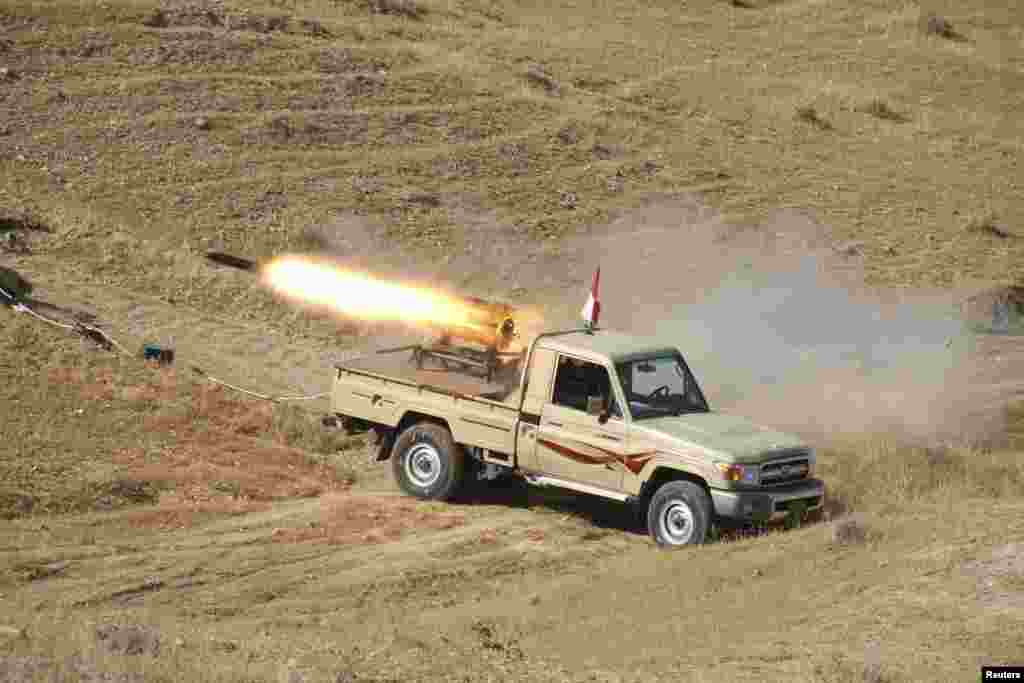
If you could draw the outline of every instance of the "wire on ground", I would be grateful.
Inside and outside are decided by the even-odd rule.
[[[214,377],[210,375],[195,365],[189,365],[193,372],[201,376],[211,382],[254,397],[274,402],[313,400],[328,396],[331,392],[322,392],[317,394],[297,396],[282,396],[276,397],[249,390],[229,383]]]
[[[44,322],[61,328],[74,331],[95,341],[108,350],[115,348],[128,356],[133,355],[121,344],[97,327],[78,321],[73,324],[64,323],[50,318],[39,313],[23,303],[19,302],[15,296],[0,286],[0,296],[6,298],[14,311],[27,314]],[[316,394],[292,396],[272,396],[243,388],[213,377],[195,365],[190,365],[191,370],[211,382],[254,397],[273,402],[303,401],[314,400],[328,396],[331,392],[323,392]]]

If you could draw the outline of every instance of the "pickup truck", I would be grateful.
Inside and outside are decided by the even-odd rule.
[[[648,532],[659,546],[667,548],[703,543],[718,523],[798,523],[822,507],[826,487],[814,477],[815,451],[797,437],[712,411],[679,349],[652,340],[603,329],[590,328],[542,333],[531,342],[502,384],[481,385],[469,377],[414,368],[405,363],[405,371],[386,371],[352,362],[338,365],[331,396],[332,415],[351,433],[373,431],[375,460],[391,460],[398,486],[407,494],[422,499],[450,500],[473,472],[480,479],[493,479],[504,473],[521,477],[533,485],[556,487],[638,506]]]

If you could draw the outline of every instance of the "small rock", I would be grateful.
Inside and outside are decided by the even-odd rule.
[[[353,188],[358,192],[362,194],[371,194],[376,193],[382,190],[384,186],[383,182],[379,178],[362,176],[356,176],[352,182]]]
[[[528,81],[541,86],[550,95],[556,95],[560,94],[560,87],[556,80],[543,70],[539,65],[532,64],[527,67],[525,75]]]
[[[0,636],[5,636],[17,638],[22,638],[27,637],[26,629],[0,625]]]
[[[146,577],[143,582],[142,587],[143,590],[155,590],[164,586],[164,582],[160,579],[156,577]]]
[[[561,129],[556,136],[560,143],[567,145],[574,144],[579,140],[579,135],[576,129],[569,125],[568,127]]]
[[[179,648],[183,648],[185,646],[186,642],[183,638],[179,637],[177,637],[174,642],[175,647]]]
[[[13,506],[14,511],[18,514],[22,515],[29,514],[35,506],[35,500],[32,496],[25,494],[15,494],[15,500]]]
[[[853,241],[851,242],[846,242],[839,245],[834,249],[840,255],[851,257],[861,255],[865,243],[861,241]]]
[[[952,38],[958,35],[951,22],[939,15],[932,14],[927,16],[924,22],[924,26],[926,33],[948,38]]]
[[[649,160],[645,160],[641,165],[639,170],[642,175],[648,176],[652,175],[658,171],[660,167],[657,163]]]
[[[135,655],[145,654],[155,656],[160,652],[160,638],[156,631],[148,627],[136,625],[127,625],[105,624],[96,628],[96,636],[99,643],[109,652],[114,654]]]
[[[332,35],[330,31],[319,22],[314,20],[307,19],[300,20],[301,27],[304,32],[317,37],[329,37]]]
[[[164,11],[158,8],[140,22],[145,26],[156,28],[165,28],[170,24],[169,19]]]
[[[575,209],[577,202],[577,197],[574,193],[562,191],[560,194],[559,204],[561,208],[568,209]]]
[[[606,180],[606,186],[609,192],[613,192],[615,193],[623,191],[624,183],[622,177],[618,176],[612,176]]]
[[[206,131],[210,129],[210,121],[205,117],[197,117],[193,122],[193,124],[197,129]]]
[[[56,561],[37,567],[33,574],[33,579],[38,579],[47,578],[58,575],[71,565],[71,563],[67,561]]]
[[[850,545],[863,543],[867,537],[867,533],[863,521],[855,517],[846,517],[836,521],[831,524],[831,538],[833,543],[841,545]]]
[[[291,659],[282,667],[279,679],[280,679],[281,683],[304,683],[304,676],[296,669],[297,663],[295,659]]]
[[[402,198],[404,203],[410,205],[417,205],[432,208],[438,208],[441,204],[441,199],[437,194],[429,192],[406,192]]]
[[[608,160],[616,156],[616,151],[613,147],[601,143],[597,143],[592,147],[591,152],[594,157],[600,160]]]

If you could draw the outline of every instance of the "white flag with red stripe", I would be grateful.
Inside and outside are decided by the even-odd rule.
[[[584,323],[589,327],[597,327],[600,311],[600,304],[598,291],[600,274],[600,267],[598,267],[594,275],[591,289],[586,302],[581,312]]]

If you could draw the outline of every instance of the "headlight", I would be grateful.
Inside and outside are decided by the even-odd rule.
[[[757,484],[759,481],[759,465],[746,465],[730,463],[719,463],[715,462],[716,466],[725,481],[735,482],[747,484]]]

